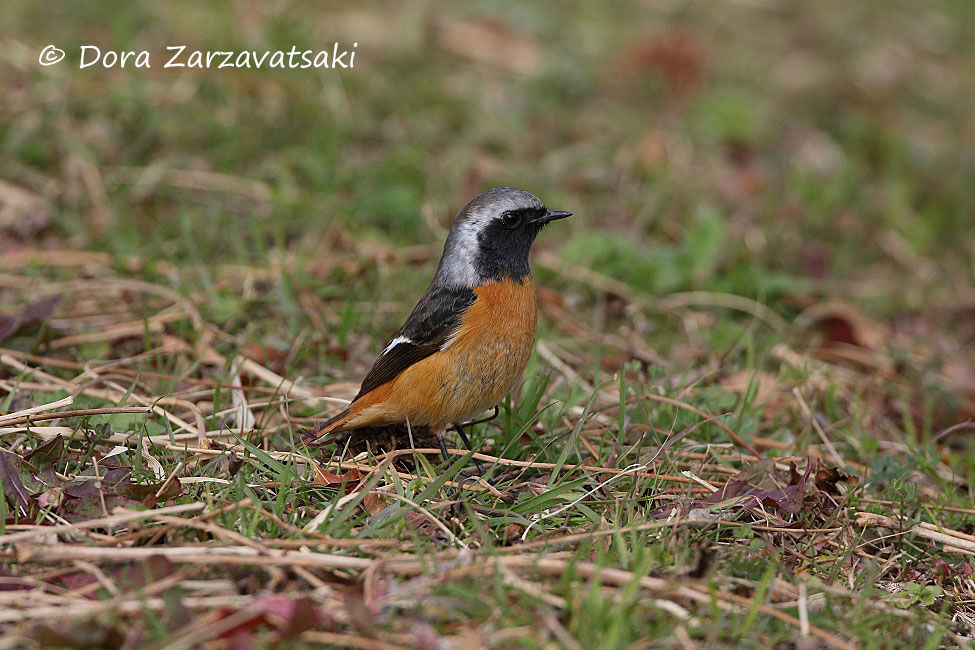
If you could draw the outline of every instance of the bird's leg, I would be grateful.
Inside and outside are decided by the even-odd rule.
[[[450,461],[451,457],[449,453],[442,433],[441,433],[436,436],[441,452],[444,461]]]
[[[480,419],[466,422],[459,424],[453,425],[456,427],[465,427],[483,423],[490,421],[496,418],[499,414],[499,407],[500,406],[496,405],[493,407],[493,411],[491,415]],[[461,437],[465,434],[461,433]]]
[[[469,451],[473,451],[472,445],[464,430],[464,424],[455,423],[450,426],[451,428],[458,433],[462,441]],[[473,458],[476,467],[479,474],[483,476],[485,472],[484,468],[479,459]]]

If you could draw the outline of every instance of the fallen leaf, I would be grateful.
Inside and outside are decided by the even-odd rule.
[[[291,610],[290,614],[287,618],[287,625],[280,632],[281,638],[288,639],[293,639],[298,637],[302,632],[317,627],[323,619],[313,601],[307,598],[302,598],[295,601]]]
[[[836,486],[838,482],[844,482],[851,486],[857,485],[860,479],[844,473],[840,471],[835,467],[825,466],[821,460],[817,460],[819,465],[816,472],[815,480],[815,484],[818,489],[828,494],[835,495],[839,495],[840,493]]]
[[[24,461],[17,455],[0,449],[0,483],[3,487],[3,492],[11,506],[25,511],[29,508],[30,493],[25,486],[21,474],[21,468]]]
[[[441,529],[432,518],[422,513],[416,512],[411,510],[406,513],[404,519],[418,534],[429,539],[439,546],[446,545],[449,540]]]
[[[658,129],[652,128],[648,130],[639,138],[637,146],[637,155],[640,163],[646,168],[651,170],[660,167],[666,163],[670,154],[670,145],[666,134]]]
[[[39,623],[30,628],[28,636],[37,647],[46,648],[56,647],[65,648],[120,648],[125,647],[125,636],[121,625],[117,626],[93,620],[83,620],[79,618],[75,620],[61,620],[56,623]]]
[[[541,70],[543,54],[538,43],[518,34],[508,25],[495,21],[463,21],[443,16],[434,23],[436,39],[441,47],[455,54],[482,64],[526,75],[535,75]]]
[[[723,487],[705,498],[671,504],[648,513],[648,517],[655,519],[663,519],[675,514],[682,517],[694,510],[718,510],[728,508],[738,508],[749,509],[774,506],[792,514],[798,514],[802,509],[806,493],[807,482],[813,467],[812,459],[808,459],[806,471],[801,476],[795,471],[787,482],[777,477],[773,459],[762,459],[754,463],[729,479]]]
[[[344,483],[348,488],[356,485],[362,478],[361,474],[358,470],[354,468],[347,471],[341,475],[338,475],[323,469],[316,465],[315,468],[315,482],[321,485],[327,486],[340,485]]]
[[[335,620],[307,598],[296,599],[289,596],[277,594],[265,594],[256,597],[251,603],[237,611],[247,611],[254,615],[220,635],[232,644],[246,642],[251,631],[257,628],[271,628],[277,631],[279,640],[295,638],[303,632],[321,626],[335,628]],[[221,610],[221,620],[237,612],[232,610]]]
[[[138,563],[125,566],[114,572],[115,581],[120,590],[127,591],[138,589],[172,575],[175,567],[164,555],[153,555]]]
[[[727,376],[719,380],[719,385],[726,391],[742,396],[746,394],[754,381],[756,385],[756,390],[752,405],[756,406],[768,402],[779,390],[778,382],[774,376],[765,371],[755,371],[743,370]]]
[[[634,77],[639,78],[646,76],[647,72],[658,75],[662,80],[671,98],[677,100],[687,97],[700,86],[705,70],[705,53],[700,39],[689,33],[677,30],[663,33],[626,48],[623,57],[613,65],[616,72],[613,77],[618,83],[623,82],[632,83]]]
[[[61,295],[53,295],[39,300],[26,306],[19,313],[12,315],[6,315],[0,314],[0,342],[12,336],[24,326],[34,322],[41,322],[50,317],[61,299]]]
[[[110,470],[98,481],[91,479],[83,482],[66,485],[63,489],[65,499],[62,506],[62,516],[73,522],[104,516],[106,509],[109,513],[116,507],[152,507],[158,503],[175,498],[182,493],[182,486],[178,479],[173,479],[159,497],[155,496],[164,483],[144,484],[132,483],[130,479],[130,468],[124,467]]]
[[[228,458],[228,467],[227,471],[229,475],[229,478],[233,478],[241,468],[244,462],[242,458],[231,452]]]
[[[869,318],[854,306],[838,301],[827,301],[812,305],[797,317],[795,324],[798,329],[806,329],[814,326],[821,330],[827,342],[852,345],[871,350],[880,349],[888,335],[886,328],[880,323]]]
[[[48,206],[40,196],[6,182],[0,181],[0,233],[12,235],[23,241],[29,240],[48,228],[52,221],[52,215]]]
[[[151,507],[157,503],[173,499],[179,496],[182,492],[182,485],[178,478],[173,478],[165,487],[165,488],[157,497],[156,494],[163,486],[163,482],[151,484],[136,484],[126,482],[117,486],[117,494],[123,497],[143,502],[144,505]]]
[[[961,416],[970,418],[975,417],[975,373],[973,359],[969,357],[954,358],[945,360],[943,367],[943,372],[945,379],[946,389],[957,397],[961,403],[959,409]]]
[[[59,434],[46,443],[37,447],[24,455],[24,459],[29,462],[49,485],[54,485],[57,483],[56,466],[60,460],[64,449],[64,442],[63,437]]]
[[[242,350],[243,356],[247,357],[259,364],[280,373],[286,371],[285,364],[287,357],[287,352],[268,346],[257,343],[251,343],[244,346]]]
[[[37,496],[37,506],[42,509],[51,508],[58,508],[62,502],[63,496],[63,489],[58,487],[48,489]]]
[[[370,492],[364,496],[362,503],[366,510],[371,514],[375,514],[387,507],[385,501],[374,492]]]
[[[504,545],[512,545],[521,543],[522,541],[521,537],[526,527],[516,522],[510,522],[505,526],[501,544]]]

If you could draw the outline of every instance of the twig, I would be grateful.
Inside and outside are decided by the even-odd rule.
[[[141,561],[153,556],[160,555],[175,563],[221,565],[286,566],[294,565],[315,568],[364,570],[377,560],[349,556],[270,549],[264,554],[249,546],[221,546],[217,547],[173,546],[115,548],[88,547],[70,544],[17,544],[17,561],[22,562],[56,562],[80,559],[95,562]],[[424,569],[425,563],[418,559],[396,559],[384,560],[384,567],[399,573],[418,573]]]
[[[939,527],[926,522],[922,522],[905,531],[900,534],[912,534],[945,545],[946,549],[959,549],[975,554],[975,536],[950,529]],[[854,517],[859,526],[877,526],[889,528],[900,531],[903,523],[894,518],[874,513],[864,512],[857,512]]]
[[[68,411],[62,411],[57,413],[21,416],[3,423],[4,425],[9,427],[26,423],[62,419],[68,417],[77,417],[112,414],[133,414],[131,413],[150,415],[151,409],[144,407],[107,407],[103,408],[84,409]]]
[[[122,523],[126,523],[151,518],[158,515],[169,515],[196,512],[204,509],[206,505],[202,503],[192,503],[188,504],[179,504],[158,509],[134,512],[123,510],[114,515],[70,524],[64,524],[56,526],[43,526],[27,531],[0,535],[0,544],[10,544],[43,536],[59,534],[67,532],[79,532],[83,530],[95,528],[110,528]]]
[[[404,650],[410,646],[395,644],[385,641],[360,636],[310,630],[301,634],[300,640],[327,647],[337,647],[352,648],[356,650]]]
[[[74,396],[69,396],[60,400],[54,401],[4,415],[0,415],[0,425],[6,425],[7,423],[39,413],[71,405],[74,400]]]
[[[158,499],[164,492],[169,485],[182,469],[185,465],[184,461],[179,461],[176,466],[159,488],[153,496]]]

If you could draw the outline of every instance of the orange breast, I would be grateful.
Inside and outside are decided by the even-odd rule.
[[[391,381],[375,389],[361,399],[364,408],[349,422],[350,427],[401,422],[408,418],[411,423],[439,427],[464,420],[499,403],[521,375],[529,359],[536,335],[537,317],[536,289],[530,277],[520,284],[509,279],[475,288],[477,299],[467,310],[455,335],[442,350],[412,365]]]

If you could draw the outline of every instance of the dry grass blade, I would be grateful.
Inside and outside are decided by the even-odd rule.
[[[961,551],[971,554],[975,554],[975,536],[951,529],[942,528],[926,522],[921,522],[904,531],[902,522],[894,518],[869,512],[858,512],[855,516],[858,525],[888,528],[897,531],[899,535],[915,535],[941,544],[952,553]]]
[[[0,426],[20,422],[24,422],[28,418],[37,414],[71,405],[75,399],[72,395],[65,398],[3,415],[0,415]]]
[[[151,409],[147,408],[133,407],[111,407],[107,408],[81,409],[55,413],[20,415],[4,422],[3,425],[8,426],[16,426],[30,422],[36,422],[53,420],[57,420],[69,417],[84,417],[100,415],[123,414],[151,414]]]
[[[162,515],[179,514],[202,511],[206,506],[202,503],[189,503],[170,506],[158,509],[138,512],[121,512],[114,515],[96,519],[92,519],[74,524],[64,524],[56,526],[38,526],[31,530],[15,533],[0,535],[0,544],[13,544],[40,537],[57,534],[67,533],[96,528],[111,528],[117,525],[156,517]]]

